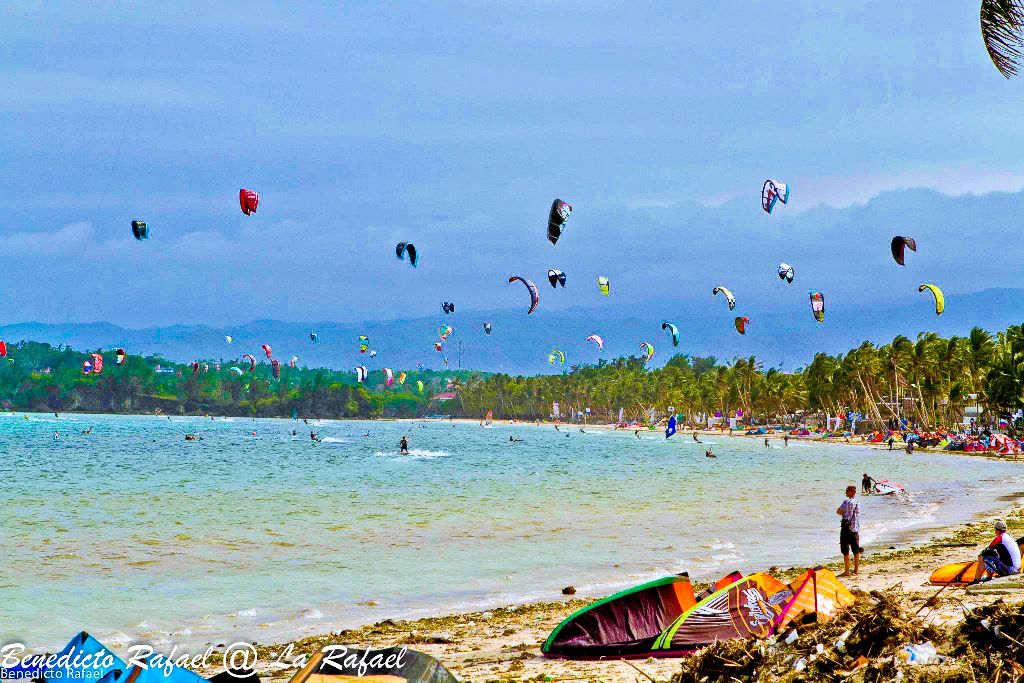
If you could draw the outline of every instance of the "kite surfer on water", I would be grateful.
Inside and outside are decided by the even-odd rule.
[[[408,440],[407,436],[403,436],[400,441],[400,455],[409,455]]]
[[[695,431],[692,436],[694,442],[699,443],[703,443],[698,439],[697,432]]]

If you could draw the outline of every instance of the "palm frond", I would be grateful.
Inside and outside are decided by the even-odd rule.
[[[1002,75],[1007,78],[1016,75],[1024,57],[1024,0],[982,0],[980,15],[981,30],[983,39],[991,60]]]

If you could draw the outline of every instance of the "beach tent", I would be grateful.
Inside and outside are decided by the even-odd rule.
[[[855,597],[838,579],[834,573],[827,569],[817,567],[807,571],[789,584],[791,592],[788,600],[783,604],[780,612],[775,621],[777,630],[781,630],[795,620],[824,622],[830,620],[843,609],[855,602]]]
[[[618,656],[649,653],[655,641],[670,624],[696,603],[692,586],[686,573],[659,579],[625,590],[598,601],[574,613],[560,623],[551,633],[540,649],[546,656],[585,657]]]
[[[459,683],[457,679],[436,659],[426,654],[405,648],[363,649],[339,646],[325,654],[322,650],[317,652],[306,665],[292,676],[289,683]]]

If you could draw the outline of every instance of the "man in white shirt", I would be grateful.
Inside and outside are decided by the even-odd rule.
[[[996,537],[990,544],[979,556],[979,562],[985,567],[986,575],[982,580],[987,580],[995,576],[1004,576],[1021,573],[1021,553],[1018,544],[1007,531],[1007,525],[1001,520],[995,523],[994,528],[996,532]]]

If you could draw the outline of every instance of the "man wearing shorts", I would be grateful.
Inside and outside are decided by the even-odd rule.
[[[859,541],[860,524],[859,515],[859,503],[856,499],[857,487],[852,485],[846,488],[846,498],[837,510],[837,515],[841,516],[840,546],[844,559],[845,572],[840,576],[850,576],[850,555],[852,551],[854,560],[853,575],[858,574],[860,557],[863,551]]]

